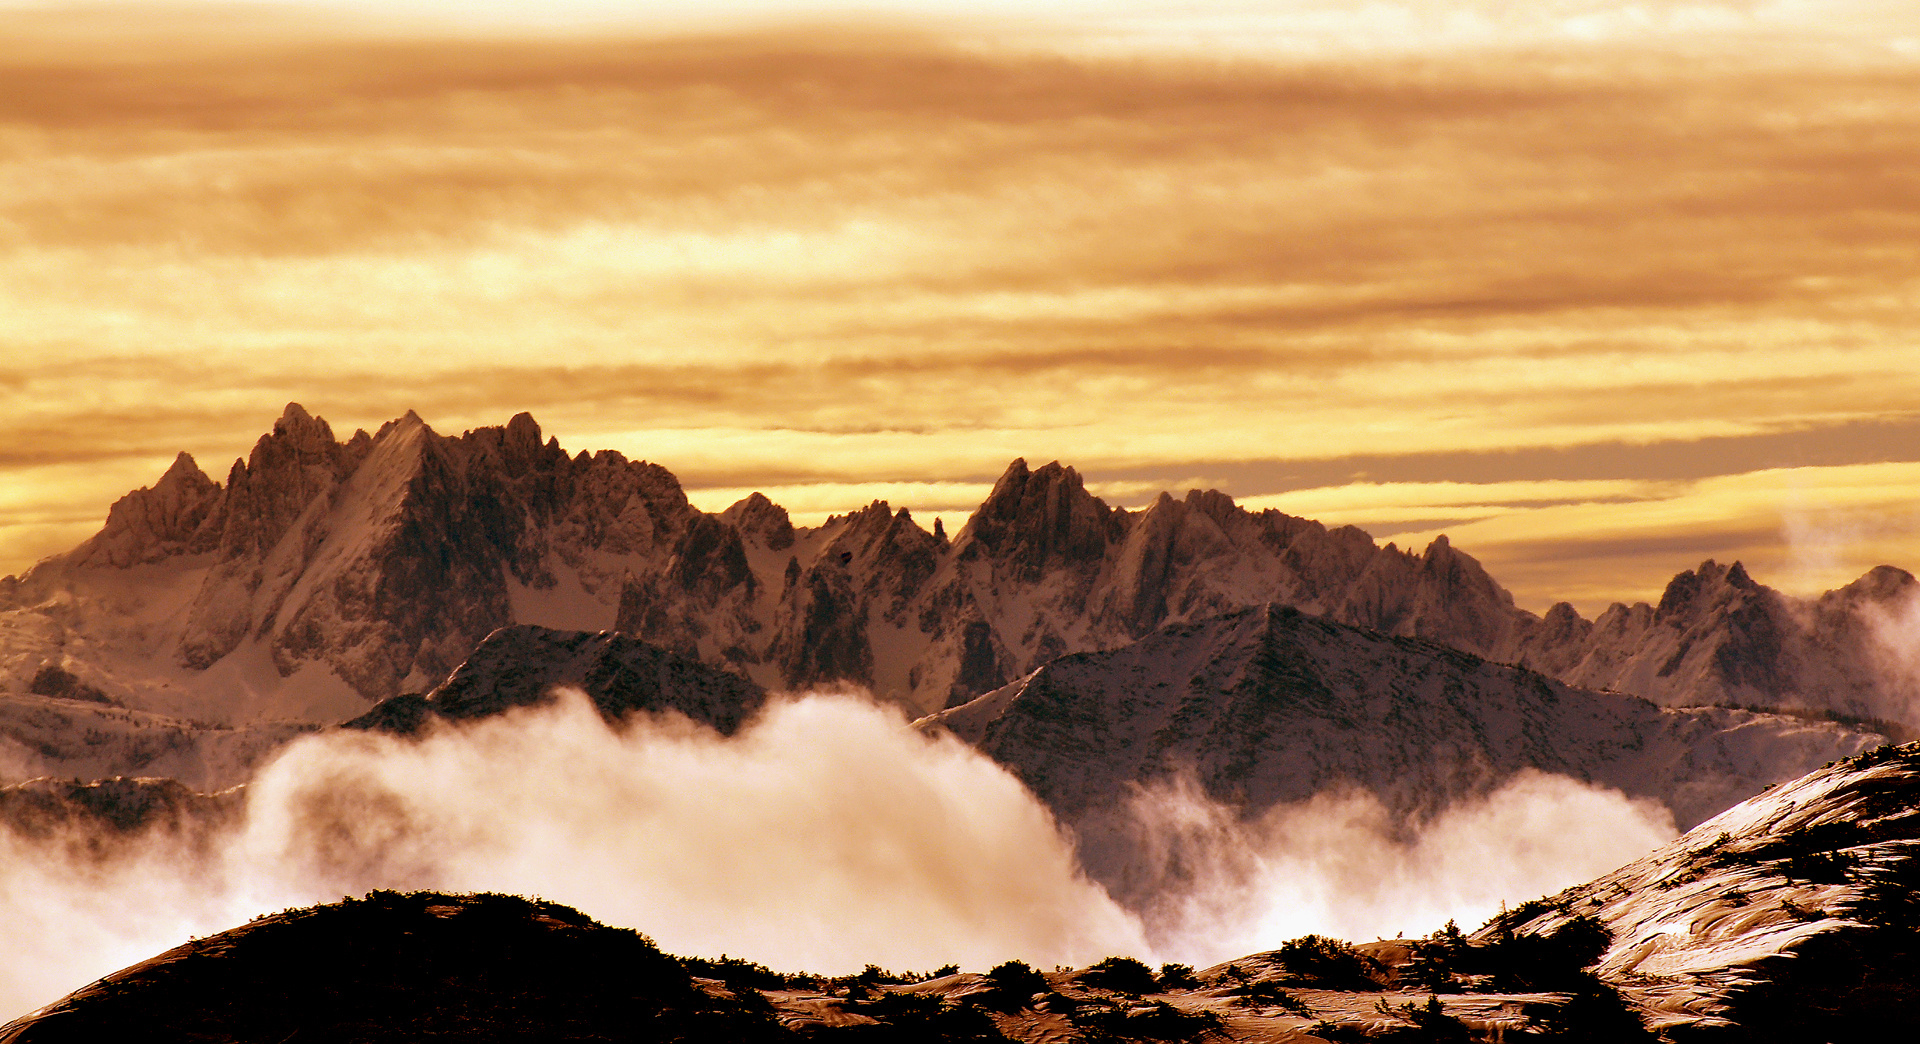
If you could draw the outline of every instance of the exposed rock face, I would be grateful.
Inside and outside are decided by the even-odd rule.
[[[493,632],[443,684],[424,695],[404,695],[387,700],[345,727],[413,734],[432,719],[465,720],[498,714],[510,708],[538,704],[550,698],[557,686],[581,689],[609,721],[633,713],[675,712],[730,735],[766,701],[764,691],[741,677],[674,654],[649,643],[618,634],[561,631],[518,624]]]
[[[244,461],[236,461],[224,486],[212,484],[184,455],[155,487],[123,498],[102,533],[69,555],[50,560],[0,592],[11,605],[10,635],[43,634],[88,686],[134,705],[229,719],[287,715],[324,720],[365,701],[437,683],[494,629],[519,621],[606,626],[614,619],[624,575],[655,572],[697,519],[710,538],[718,525],[692,509],[675,479],[662,468],[607,452],[569,457],[525,415],[454,438],[437,435],[413,414],[340,443],[325,422],[292,405]],[[153,566],[158,572],[129,574],[128,565]],[[692,565],[674,576],[691,581]]]
[[[924,720],[922,728],[948,728],[1011,770],[1081,836],[1081,855],[1095,876],[1129,899],[1148,847],[1165,841],[1130,835],[1134,823],[1116,807],[1132,787],[1188,778],[1209,798],[1245,816],[1346,786],[1377,795],[1391,812],[1418,820],[1464,797],[1482,795],[1522,770],[1535,769],[1617,789],[1666,804],[1686,827],[1780,780],[1883,743],[1884,737],[1835,725],[1718,708],[1664,709],[1628,695],[1588,691],[1421,639],[1388,636],[1269,605],[1199,622],[1170,625],[1123,649],[1061,657],[1014,684]]]
[[[120,567],[152,562],[176,555],[208,552],[217,545],[221,530],[211,519],[221,500],[221,487],[206,476],[189,454],[182,452],[154,486],[128,494],[112,506],[104,529],[72,553],[76,563]]]
[[[490,632],[512,624],[626,632],[776,689],[861,685],[920,714],[965,702],[1067,653],[1117,648],[1162,626],[1269,603],[1398,636],[1424,637],[1488,659],[1523,664],[1579,686],[1630,691],[1668,705],[1752,705],[1920,721],[1907,699],[1908,680],[1884,669],[1886,621],[1919,614],[1911,575],[1887,568],[1811,603],[1789,599],[1713,562],[1678,576],[1660,606],[1617,606],[1590,622],[1563,604],[1541,618],[1521,610],[1475,560],[1440,538],[1418,553],[1275,511],[1247,512],[1215,490],[1160,497],[1140,511],[1117,510],[1090,494],[1073,468],[1014,461],[972,518],[951,540],[881,502],[813,528],[795,527],[782,509],[757,493],[715,516],[696,511],[666,469],[609,452],[568,456],[523,413],[504,426],[441,437],[412,414],[341,442],[323,421],[294,404],[219,485],[182,455],[155,486],[123,498],[98,537],[0,587],[0,687],[22,692],[46,663],[57,663],[83,690],[139,708],[198,718],[339,720],[363,712],[368,701],[434,686]]]

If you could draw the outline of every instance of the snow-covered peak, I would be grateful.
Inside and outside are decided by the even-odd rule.
[[[984,554],[1012,565],[1018,574],[1032,580],[1051,567],[1072,563],[1099,562],[1109,542],[1119,536],[1124,523],[1109,506],[1088,492],[1078,472],[1055,461],[1031,471],[1023,459],[1016,459],[999,479],[990,494],[970,518],[954,545],[962,555]]]
[[[738,528],[742,533],[758,538],[763,545],[774,551],[786,550],[793,544],[795,536],[794,527],[786,510],[757,491],[725,509],[720,516],[722,520]]]

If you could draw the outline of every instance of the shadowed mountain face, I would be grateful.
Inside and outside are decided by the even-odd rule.
[[[960,704],[1064,654],[1117,648],[1160,627],[1269,603],[1389,634],[1427,638],[1488,659],[1523,664],[1580,686],[1628,690],[1663,704],[1782,706],[1876,718],[1911,717],[1899,679],[1886,669],[1882,624],[1906,612],[1916,597],[1911,575],[1887,567],[1812,603],[1788,599],[1715,562],[1678,576],[1659,606],[1617,606],[1591,622],[1560,605],[1542,618],[1521,610],[1476,561],[1441,538],[1417,554],[1274,511],[1247,512],[1216,491],[1161,497],[1140,511],[1115,509],[1090,494],[1073,468],[1014,461],[964,528],[949,541],[883,503],[803,529],[759,494],[713,516],[695,510],[666,469],[608,452],[568,456],[523,413],[504,426],[442,437],[412,415],[343,441],[296,404],[218,484],[183,455],[153,487],[127,495],[96,538],[0,586],[0,683],[198,719],[335,721],[364,712],[369,701],[435,686],[493,630],[516,623],[588,631],[615,628],[776,689],[854,683],[920,713]]]
[[[514,707],[535,705],[550,699],[557,687],[580,688],[609,722],[633,713],[678,713],[730,736],[765,702],[765,692],[741,677],[618,633],[560,631],[520,624],[493,632],[443,684],[424,695],[404,695],[387,700],[345,726],[412,735],[432,719],[467,720],[493,715]]]
[[[1141,835],[1122,801],[1136,787],[1190,780],[1205,797],[1250,818],[1274,806],[1352,787],[1377,796],[1392,814],[1417,821],[1531,769],[1598,784],[1665,804],[1684,828],[1768,786],[1885,742],[1885,737],[1833,724],[1722,708],[1664,708],[1623,694],[1582,689],[1422,639],[1389,636],[1269,605],[1166,628],[1122,649],[1061,657],[1018,682],[922,721],[921,728],[947,728],[1010,769],[1078,835],[1084,865],[1124,902],[1147,902],[1165,839]]]

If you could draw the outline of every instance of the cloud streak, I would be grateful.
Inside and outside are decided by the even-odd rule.
[[[1487,3],[1435,27],[1473,47],[1340,46],[1230,57],[1180,46],[1103,55],[980,23],[705,35],[443,36],[285,24],[157,49],[166,22],[119,35],[0,12],[0,193],[0,469],[25,484],[43,467],[194,451],[211,469],[244,449],[287,400],[301,400],[346,431],[416,409],[449,431],[531,410],[571,448],[612,448],[667,464],[698,487],[983,481],[1013,456],[1068,460],[1092,475],[1201,474],[1197,461],[1298,471],[1349,458],[1443,467],[1442,460],[1626,446],[1702,447],[1793,432],[1882,427],[1911,411],[1915,225],[1916,66],[1887,42],[1888,7],[1861,6],[1863,51],[1831,52],[1832,27],[1756,49],[1753,36],[1811,24],[1795,5],[1639,5],[1638,23],[1598,4],[1527,9]],[[1329,40],[1386,38],[1430,19],[1418,5],[1320,6],[1297,14]],[[18,570],[41,548],[23,515],[0,519],[0,569]],[[105,478],[88,494],[46,486],[36,511],[86,501],[97,516],[118,492]],[[1165,21],[1144,7],[1082,25],[1084,41]],[[1866,446],[1855,459],[1920,459],[1920,452]],[[1221,26],[1252,15],[1231,5],[1203,13]],[[1279,494],[1293,484],[1232,487],[1238,496]],[[1441,469],[1423,481],[1485,481]]]

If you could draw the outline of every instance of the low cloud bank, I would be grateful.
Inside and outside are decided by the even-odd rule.
[[[1674,820],[1664,807],[1560,776],[1530,771],[1517,775],[1484,797],[1455,804],[1421,826],[1398,821],[1373,795],[1363,792],[1329,793],[1299,804],[1277,807],[1249,823],[1183,781],[1137,791],[1124,814],[1129,843],[1145,855],[1116,890],[1135,899],[1150,935],[1162,948],[1200,965],[1277,947],[1283,941],[1313,932],[1354,940],[1424,935],[1452,919],[1471,931],[1507,904],[1542,896],[1611,871],[1676,836]]]
[[[414,740],[339,731],[297,742],[251,784],[244,823],[205,854],[155,840],[96,863],[61,843],[32,844],[0,832],[0,1018],[13,1017],[113,970],[262,913],[382,888],[513,891],[574,905],[605,922],[639,928],[672,953],[744,956],[784,970],[856,971],[866,962],[920,970],[953,961],[978,970],[1015,957],[1043,966],[1086,963],[1112,953],[1149,953],[1138,922],[1078,872],[1069,843],[1043,808],[1006,772],[952,738],[930,738],[910,729],[898,713],[851,697],[811,697],[777,704],[732,740],[679,719],[641,719],[609,729],[579,693],[564,693],[558,702]]]
[[[918,734],[896,712],[847,696],[812,696],[777,703],[730,740],[678,718],[642,719],[609,729],[577,692],[554,703],[410,740],[335,731],[297,742],[255,779],[241,824],[198,852],[155,837],[94,858],[64,839],[30,842],[0,830],[0,1018],[16,1016],[118,968],[263,913],[382,888],[517,892],[571,904],[608,923],[640,928],[672,953],[743,956],[785,970],[852,972],[868,962],[920,970],[951,962],[979,971],[1013,957],[1041,966],[1082,965],[1114,953],[1202,964],[1267,948],[1308,931],[1358,938],[1429,929],[1452,917],[1473,925],[1503,902],[1531,898],[1612,868],[1673,835],[1658,811],[1554,776],[1521,776],[1485,800],[1454,808],[1409,837],[1366,795],[1327,796],[1247,822],[1180,785],[1140,792],[1124,808],[1139,836],[1158,845],[1121,895],[1137,897],[1128,911],[1079,871],[1070,840],[1010,774],[953,738]]]

